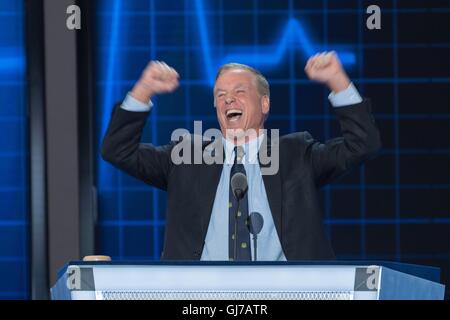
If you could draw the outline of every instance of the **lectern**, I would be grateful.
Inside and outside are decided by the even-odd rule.
[[[256,262],[250,263],[204,262],[92,262],[77,261],[68,263],[59,273],[57,282],[51,290],[51,299],[88,300],[153,299],[190,300],[255,300],[268,299],[272,300],[311,299],[370,300],[401,299],[444,299],[445,286],[439,283],[440,269],[433,267],[387,262]]]

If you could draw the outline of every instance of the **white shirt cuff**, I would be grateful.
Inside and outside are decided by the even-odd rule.
[[[353,84],[351,82],[347,89],[337,93],[333,92],[329,94],[328,98],[333,107],[340,107],[360,103],[363,101],[359,93]]]
[[[150,100],[149,104],[144,103],[132,97],[130,93],[128,93],[126,97],[121,106],[122,109],[133,112],[148,112],[153,106],[153,104]]]

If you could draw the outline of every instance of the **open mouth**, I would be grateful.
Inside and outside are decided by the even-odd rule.
[[[226,111],[226,116],[229,121],[235,121],[239,120],[242,115],[242,110],[236,109],[231,109]]]

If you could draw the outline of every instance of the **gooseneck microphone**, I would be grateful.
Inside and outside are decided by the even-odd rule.
[[[238,201],[242,199],[244,197],[248,187],[247,179],[246,175],[240,172],[237,172],[232,176],[231,181],[231,185],[232,191]]]
[[[240,172],[237,172],[232,176],[231,181],[231,188],[234,195],[238,203],[235,214],[234,229],[234,261],[238,260],[237,259],[237,249],[238,237],[237,228],[238,216],[237,216],[240,206],[240,202],[245,195],[247,191],[248,187],[247,179],[246,175]]]
[[[263,227],[264,223],[264,220],[261,214],[257,212],[253,212],[248,216],[247,221],[247,226],[249,230],[249,232],[253,235],[254,251],[254,261],[257,261],[257,236],[261,231]]]

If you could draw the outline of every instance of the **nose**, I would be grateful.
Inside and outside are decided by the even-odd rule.
[[[230,104],[235,101],[235,99],[233,95],[227,95],[226,100],[225,98],[225,103],[228,104]]]

